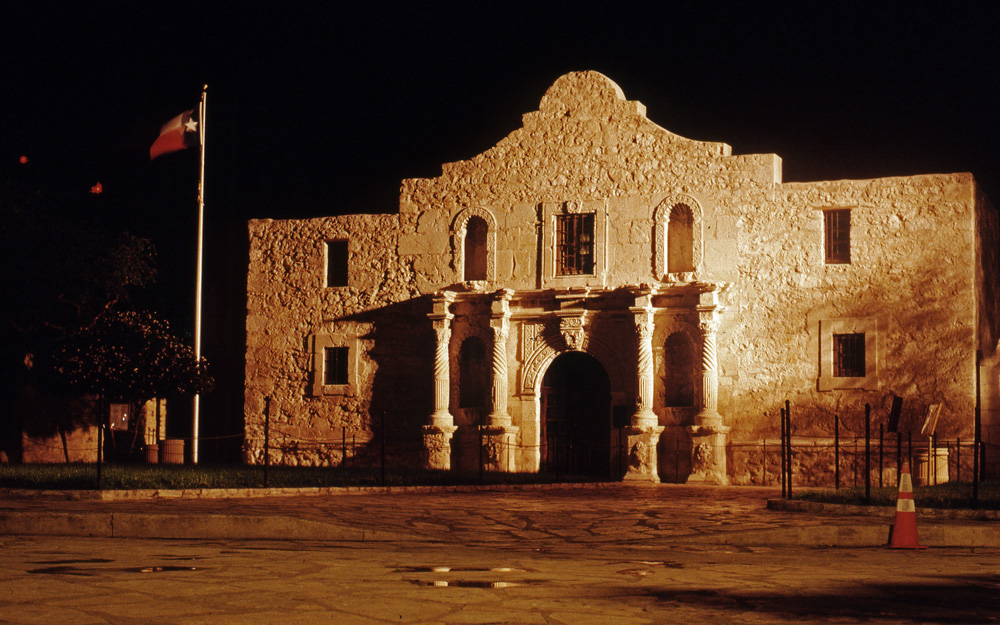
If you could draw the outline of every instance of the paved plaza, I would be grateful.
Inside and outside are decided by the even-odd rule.
[[[0,500],[0,562],[0,623],[283,623],[442,623],[535,623],[542,625],[671,623],[988,623],[1000,620],[1000,548],[932,545],[925,551],[897,551],[878,546],[835,547],[803,541],[820,536],[862,536],[885,537],[890,517],[830,515],[768,510],[764,501],[777,493],[771,489],[611,486],[576,489],[530,489],[525,491],[330,495],[104,501],[51,497]],[[922,536],[957,522],[920,519]],[[78,528],[96,529],[107,519],[121,531],[112,538]],[[34,531],[10,532],[15,519],[35,519]],[[957,524],[992,533],[996,521],[970,521]],[[136,534],[169,534],[174,523],[173,537],[143,538]],[[284,527],[286,536],[261,538]]]

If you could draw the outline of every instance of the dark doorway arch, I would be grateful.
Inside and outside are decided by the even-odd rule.
[[[566,352],[556,358],[549,366],[542,381],[541,392],[541,418],[542,470],[603,478],[609,478],[611,473],[611,399],[609,378],[602,364],[592,356],[583,352]]]

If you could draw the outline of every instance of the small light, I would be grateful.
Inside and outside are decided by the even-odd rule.
[[[19,159],[19,163],[23,165],[28,163],[29,161],[28,157],[26,155],[22,155]]]
[[[98,182],[90,188],[90,192],[93,194],[101,194],[103,191],[103,185],[99,182]]]

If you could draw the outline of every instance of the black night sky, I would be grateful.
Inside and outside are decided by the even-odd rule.
[[[998,22],[1000,3],[780,3],[481,3],[461,2],[357,3],[353,9],[331,2],[69,3],[5,3],[0,30],[0,175],[32,178],[68,197],[86,197],[98,181],[105,192],[82,201],[97,221],[153,239],[159,251],[160,279],[149,301],[181,329],[191,325],[196,211],[197,153],[184,151],[149,162],[148,149],[163,122],[197,104],[203,82],[208,84],[206,212],[205,355],[217,366],[220,411],[241,413],[242,337],[223,330],[242,327],[247,219],[395,211],[402,178],[438,176],[441,163],[474,157],[520,126],[521,114],[535,110],[546,88],[567,71],[598,70],[619,84],[628,99],[643,101],[653,122],[691,139],[729,142],[735,154],[774,152],[783,158],[785,181],[971,171],[996,204],[1000,202]]]

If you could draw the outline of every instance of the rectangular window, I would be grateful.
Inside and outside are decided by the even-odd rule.
[[[336,240],[326,242],[326,258],[327,262],[326,273],[326,287],[344,287],[348,286],[348,240]]]
[[[830,264],[847,264],[851,263],[850,209],[824,210],[825,250],[825,263]]]
[[[556,215],[556,275],[564,276],[571,275],[592,275],[594,271],[594,213],[587,214]]]
[[[866,377],[865,354],[865,333],[853,333],[851,334],[833,334],[834,360],[834,377],[844,377],[861,378]]]
[[[343,385],[349,383],[348,376],[348,365],[349,347],[326,347],[324,350],[324,385]]]

